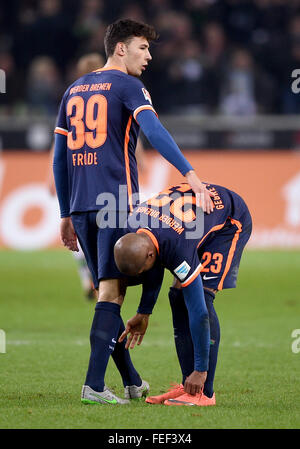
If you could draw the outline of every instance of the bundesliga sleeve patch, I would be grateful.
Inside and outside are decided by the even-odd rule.
[[[178,266],[178,267],[174,269],[174,272],[178,277],[182,282],[185,279],[189,272],[191,268],[187,262],[185,261]]]
[[[146,100],[150,102],[151,106],[152,104],[152,100],[149,92],[144,88],[142,88],[142,91],[144,96]]]

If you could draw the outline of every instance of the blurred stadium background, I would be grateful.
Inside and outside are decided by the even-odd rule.
[[[81,56],[90,53],[98,53],[104,57],[103,38],[106,26],[117,18],[127,17],[152,23],[160,33],[159,42],[151,47],[153,59],[143,78],[162,121],[196,169],[201,179],[225,185],[238,191],[247,201],[254,217],[254,231],[249,247],[300,247],[300,128],[298,114],[300,110],[300,94],[294,93],[292,87],[294,70],[300,68],[300,0],[294,0],[187,0],[183,2],[176,0],[123,1],[83,0],[75,2],[68,0],[13,1],[0,3],[0,68],[5,75],[5,92],[0,93],[0,246],[17,249],[37,249],[59,245],[57,202],[49,193],[47,187],[53,131],[58,105],[65,88],[76,78],[76,63]],[[163,161],[144,140],[146,151],[140,175],[141,189],[147,195],[181,178],[174,169]]]

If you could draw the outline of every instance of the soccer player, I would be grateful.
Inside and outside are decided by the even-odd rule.
[[[197,208],[195,196],[188,184],[184,183],[165,190],[136,208],[128,219],[127,234],[120,238],[114,248],[115,261],[120,271],[128,276],[136,276],[146,272],[167,268],[174,274],[174,285],[170,288],[169,297],[172,311],[176,351],[178,356],[183,376],[182,384],[176,386],[163,395],[148,397],[146,401],[153,404],[163,403],[167,405],[216,405],[213,387],[220,337],[219,321],[213,303],[216,292],[226,288],[235,288],[241,256],[252,230],[251,216],[245,203],[239,195],[223,187],[211,184],[206,185],[215,195],[213,199],[215,209],[213,214],[201,214],[201,210]],[[136,342],[140,344],[146,331],[149,317],[158,295],[141,302],[136,316],[129,320],[120,340],[129,334],[126,347],[134,348]]]
[[[73,253],[77,265],[77,269],[79,277],[85,297],[89,300],[96,300],[96,292],[94,288],[92,277],[88,267],[83,253],[79,244],[78,246],[79,251]],[[104,65],[104,59],[100,54],[96,53],[89,53],[80,57],[76,65],[76,79]],[[53,143],[50,153],[50,161],[51,170],[49,170],[47,184],[50,195],[53,196],[56,194],[52,167],[53,161],[54,145]]]
[[[119,309],[123,302],[126,289],[124,278],[117,268],[112,256],[115,243],[122,234],[122,225],[128,213],[132,211],[138,191],[138,178],[135,151],[139,126],[152,145],[185,176],[195,193],[202,197],[204,210],[210,213],[213,209],[211,198],[213,195],[199,179],[192,167],[184,157],[172,138],[161,124],[153,107],[149,93],[138,78],[147,67],[152,58],[149,51],[149,43],[158,37],[152,26],[126,19],[117,21],[107,28],[104,42],[107,59],[105,66],[80,78],[67,89],[62,100],[57,121],[53,169],[61,216],[61,238],[64,245],[72,251],[78,251],[77,238],[81,246],[93,277],[95,287],[99,292],[90,336],[91,350],[90,360],[81,398],[84,403],[95,402],[109,404],[124,403],[123,399],[116,397],[105,385],[104,378],[108,360],[112,356],[121,374],[125,391],[125,399],[145,395],[150,386],[142,380],[132,364],[124,343],[116,343],[124,328]],[[105,201],[103,197],[108,200],[114,199],[112,207],[117,221],[107,227],[101,225]],[[123,192],[125,187],[125,205]]]
[[[86,262],[85,257],[79,244],[78,247],[79,251],[73,253],[77,266],[77,270],[85,297],[89,300],[93,300],[97,299],[97,293],[94,287],[92,276]],[[76,67],[77,78],[79,78],[86,74],[103,66],[104,64],[104,59],[99,53],[88,53],[79,58]],[[49,171],[47,182],[48,189],[51,196],[54,196],[56,193],[52,167],[53,161],[54,145],[53,143],[50,153],[50,165],[51,169]],[[144,147],[140,138],[138,138],[135,154],[139,171],[144,169]]]

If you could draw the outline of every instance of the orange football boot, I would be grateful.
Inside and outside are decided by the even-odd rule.
[[[184,394],[184,389],[182,384],[172,384],[172,385],[168,390],[166,393],[159,395],[146,397],[146,402],[152,404],[163,404],[167,400],[176,398]]]
[[[211,398],[208,397],[202,393],[199,393],[195,395],[192,395],[185,393],[183,395],[179,396],[176,398],[171,398],[167,400],[163,401],[165,405],[174,406],[211,406],[216,405],[215,392]]]

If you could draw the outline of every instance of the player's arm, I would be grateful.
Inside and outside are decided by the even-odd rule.
[[[211,198],[213,194],[207,190],[205,185],[199,179],[190,163],[187,160],[182,153],[174,140],[151,109],[143,109],[135,117],[145,135],[153,147],[157,149],[161,155],[180,171],[183,176],[185,176],[188,183],[196,195],[198,205],[200,206],[200,201],[204,211],[208,213],[212,212],[214,207]]]
[[[191,333],[194,349],[194,371],[187,378],[184,385],[185,391],[190,394],[195,394],[201,391],[207,376],[209,358],[210,338],[210,331],[209,318],[205,300],[203,286],[201,276],[199,274],[194,281],[183,289],[184,300],[188,311],[190,331]]]
[[[53,164],[53,171],[57,195],[60,209],[61,221],[60,231],[63,244],[69,249],[73,251],[79,251],[77,244],[77,239],[70,215],[70,205],[69,194],[67,162],[67,137],[64,135],[56,133],[55,138]]]
[[[164,273],[164,269],[162,265],[158,261],[153,268],[146,272],[145,271],[142,289],[142,294],[138,308],[136,313],[145,314],[152,314],[153,309],[156,303],[161,287],[163,281]]]
[[[70,217],[70,212],[69,191],[67,171],[67,136],[60,134],[55,134],[54,154],[53,159],[53,171],[57,193],[59,203],[60,211],[61,218]]]
[[[152,312],[157,300],[163,280],[164,273],[164,269],[160,264],[156,264],[152,269],[145,273],[143,283],[141,299],[137,310],[137,314],[128,320],[124,331],[119,338],[118,342],[121,342],[128,336],[125,348],[134,349],[135,344],[139,345],[141,344],[147,329],[150,315]]]

